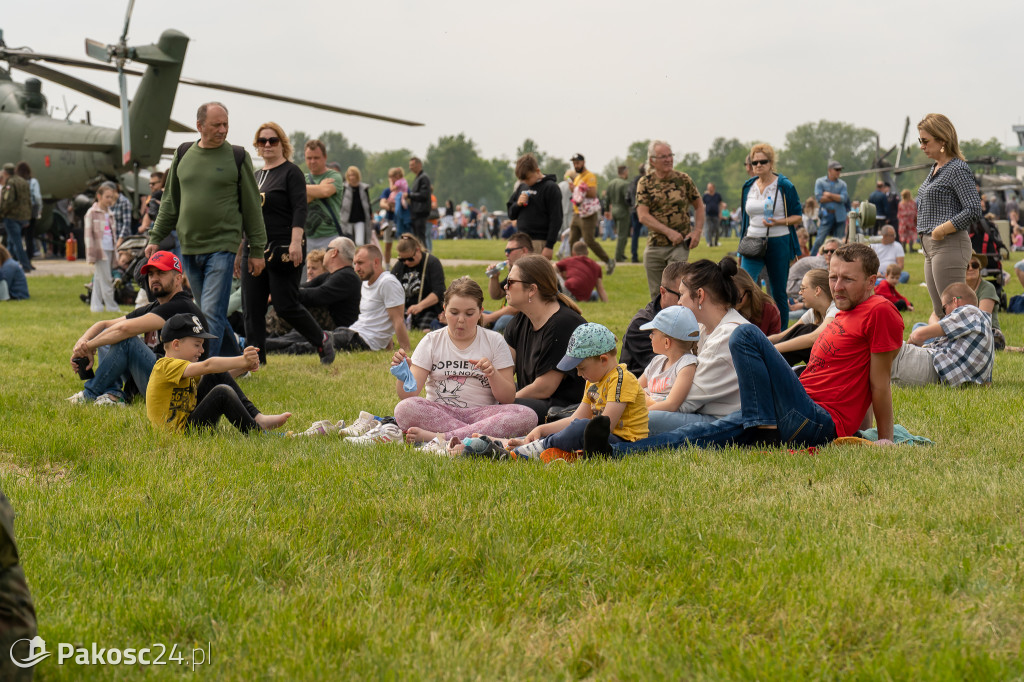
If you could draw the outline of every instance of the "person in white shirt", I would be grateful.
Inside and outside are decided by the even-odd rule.
[[[905,256],[904,246],[896,238],[896,232],[894,226],[887,225],[882,228],[882,242],[869,244],[879,258],[879,276],[884,278],[888,265],[895,263],[900,266],[902,272],[898,283],[907,283],[909,279],[909,272],[904,268]]]
[[[799,292],[807,311],[792,325],[782,332],[769,336],[768,339],[791,365],[808,362],[811,348],[828,323],[837,315],[838,309],[834,303],[829,283],[829,274],[828,269],[811,269],[803,276]],[[829,248],[827,241],[821,252]]]

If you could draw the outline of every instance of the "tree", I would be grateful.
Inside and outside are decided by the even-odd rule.
[[[369,185],[371,198],[379,195],[389,184],[388,173],[391,168],[401,168],[403,172],[408,173],[407,169],[408,161],[413,154],[410,150],[403,148],[401,149],[370,153],[366,159],[366,163],[363,173],[363,181]]]
[[[825,175],[828,161],[834,159],[843,164],[847,170],[870,168],[875,156],[876,132],[865,128],[859,128],[847,123],[822,120],[817,123],[806,123],[787,133],[785,148],[777,153],[777,168],[794,183],[802,199],[812,195],[814,183],[817,178]]]
[[[430,145],[424,160],[424,167],[434,186],[434,193],[441,205],[448,199],[458,202],[464,199],[478,205],[485,204],[492,206],[504,205],[503,197],[511,191],[511,185],[499,170],[501,164],[508,165],[507,161],[488,161],[480,158],[473,141],[463,133],[453,136],[442,136],[436,144]]]
[[[296,131],[291,134],[290,139],[293,146],[293,155],[291,160],[295,163],[305,168],[304,163],[304,150],[305,144],[309,139],[304,131]]]
[[[520,147],[517,148],[516,155],[516,159],[528,153],[533,153],[538,162],[539,167],[544,174],[554,174],[559,180],[569,166],[568,162],[558,157],[553,156],[539,149],[534,141],[530,138],[526,138]],[[514,167],[513,169],[513,179],[514,177]]]

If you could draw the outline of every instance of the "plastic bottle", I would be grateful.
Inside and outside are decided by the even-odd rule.
[[[507,261],[502,261],[495,266],[487,269],[485,272],[485,276],[489,278],[497,275],[501,272],[505,270],[507,266]]]
[[[77,241],[73,233],[71,234],[66,241],[66,261],[73,261],[77,260]]]
[[[764,201],[764,216],[767,226],[767,221],[774,219],[774,203],[773,198],[769,195]]]

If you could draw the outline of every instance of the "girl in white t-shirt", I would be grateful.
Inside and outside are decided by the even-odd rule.
[[[697,421],[703,421],[705,417],[679,412],[689,393],[697,369],[698,359],[694,352],[700,335],[700,328],[692,311],[685,307],[677,305],[663,308],[651,322],[641,326],[640,330],[651,330],[651,348],[656,355],[639,378],[639,383],[647,395],[649,434],[654,435]]]
[[[412,355],[410,365],[417,386],[411,391],[405,391],[402,381],[396,381],[396,390],[401,400],[395,408],[395,419],[409,442],[461,440],[476,433],[503,438],[526,434],[537,425],[537,414],[529,407],[513,404],[516,392],[513,375],[514,361],[502,334],[480,327],[484,291],[469,276],[454,280],[445,292],[443,305],[447,327],[428,333],[419,343]],[[406,352],[399,350],[392,358],[392,367],[407,361]],[[426,398],[418,397],[425,387]]]
[[[813,269],[804,274],[799,291],[807,310],[796,323],[780,333],[769,336],[768,339],[791,365],[808,362],[810,354],[810,349],[827,324],[834,318],[838,311],[834,303],[829,285],[828,271],[824,269]]]

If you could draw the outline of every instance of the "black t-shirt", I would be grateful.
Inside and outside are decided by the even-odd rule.
[[[293,227],[303,227],[306,222],[307,205],[305,176],[294,163],[288,161],[269,170],[262,169],[254,172],[262,201],[262,209],[268,242],[290,242]]]
[[[524,313],[519,312],[504,330],[505,340],[515,351],[516,390],[520,390],[551,370],[557,370],[557,365],[565,355],[570,336],[577,327],[587,321],[578,313],[561,303],[559,309],[539,330],[534,330],[529,318]],[[574,370],[563,374],[563,379],[550,398],[554,405],[567,405],[582,402],[586,381]]]
[[[353,187],[349,184],[347,188],[351,193],[351,203],[348,223],[353,223],[366,222],[366,217],[362,201],[364,192],[362,186]]]
[[[392,270],[392,274],[399,280],[405,291],[405,306],[415,305],[422,299],[433,293],[437,296],[439,302],[421,313],[432,313],[438,316],[442,310],[442,305],[445,289],[445,280],[443,267],[439,259],[432,255],[424,253],[423,255],[426,260],[425,269],[425,282],[423,282],[424,276],[424,263],[423,259],[417,266],[408,265],[403,261],[399,260]]]
[[[720,213],[720,205],[723,197],[717,191],[713,194],[706,193],[702,196],[702,200],[705,206],[706,215],[718,216]]]
[[[164,319],[165,322],[173,316],[180,313],[188,313],[198,317],[204,328],[209,329],[205,316],[192,299],[192,293],[181,291],[166,302],[162,303],[155,301],[134,310],[126,315],[126,319],[135,319],[151,313],[155,314]],[[152,349],[158,358],[164,356],[164,350],[162,342]],[[204,352],[201,359],[206,359],[208,351],[208,344],[204,342]]]

